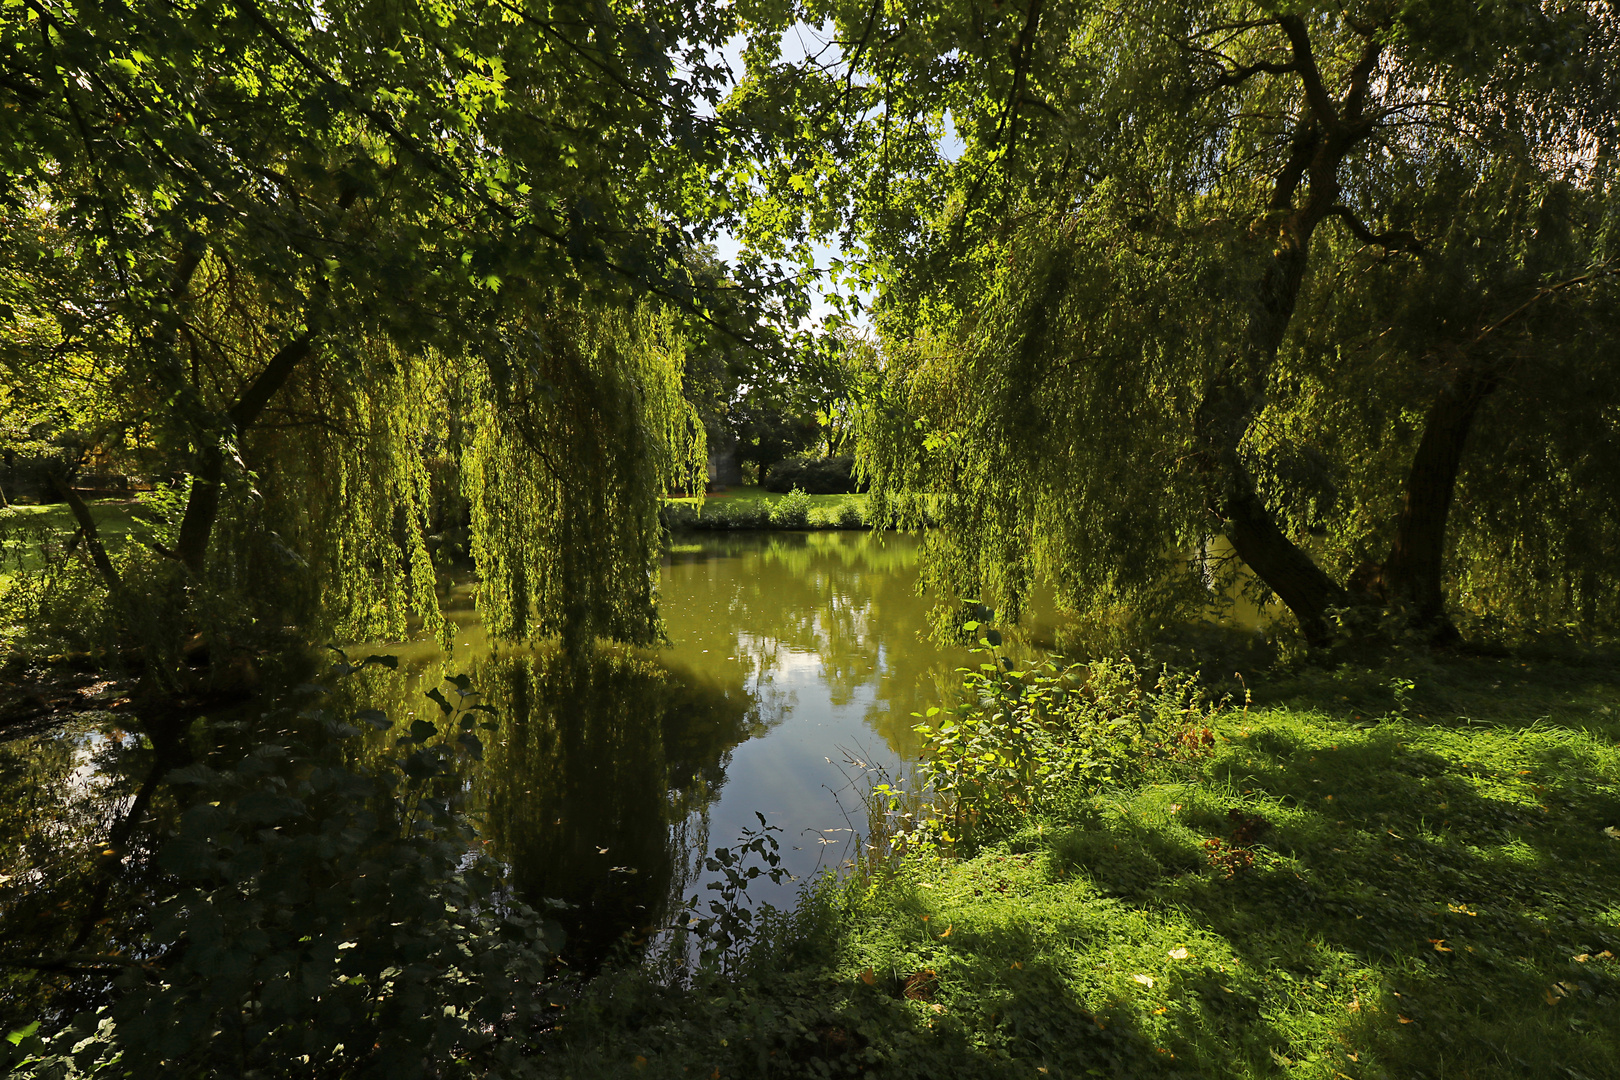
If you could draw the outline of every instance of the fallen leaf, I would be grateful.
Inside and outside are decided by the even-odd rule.
[[[1184,947],[1179,947],[1168,952],[1168,957],[1175,960],[1183,960],[1188,958],[1190,952]]]
[[[1445,939],[1429,939],[1435,951],[1445,953],[1454,951],[1444,944]]]
[[[1397,1020],[1402,1024],[1410,1024],[1414,1022],[1402,1015],[1397,1014]]]
[[[861,980],[867,985],[874,985],[876,980],[874,968],[869,966],[860,976]]]
[[[943,939],[951,934],[954,924],[948,926],[947,930],[940,934],[939,938]]]
[[[1545,998],[1548,1005],[1556,1005],[1561,1001],[1563,996],[1556,986],[1548,989],[1545,993]]]
[[[639,1070],[645,1068],[649,1060],[645,1056],[637,1055],[634,1060],[634,1067]]]
[[[1590,955],[1586,953],[1582,953],[1572,957],[1572,961],[1584,963],[1590,959]]]
[[[1620,829],[1614,826],[1604,828],[1603,833],[1610,838],[1620,840]]]
[[[1015,961],[1011,964],[1011,969],[1018,970],[1022,970],[1024,963]]]
[[[1137,974],[1133,976],[1134,981],[1146,987],[1150,988],[1154,986],[1155,981],[1152,977],[1145,974]]]

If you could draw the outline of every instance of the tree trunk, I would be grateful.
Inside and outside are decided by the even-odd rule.
[[[1349,593],[1324,572],[1309,554],[1292,542],[1280,528],[1251,485],[1248,492],[1228,499],[1225,509],[1225,533],[1234,550],[1247,566],[1294,613],[1302,634],[1313,648],[1331,643],[1333,630],[1329,615],[1329,608],[1347,606],[1350,601]]]
[[[190,495],[182,520],[176,548],[176,556],[192,574],[201,576],[205,568],[208,544],[218,511],[225,456],[221,446],[213,445],[199,449]],[[282,348],[270,361],[228,414],[233,435],[239,435],[249,429],[262,413],[273,396],[288,379],[301,361],[313,351],[314,330],[306,330],[304,334]]]
[[[1263,500],[1240,456],[1240,446],[1255,417],[1265,405],[1268,378],[1294,313],[1307,266],[1311,237],[1338,188],[1330,181],[1317,180],[1305,205],[1285,217],[1279,246],[1262,274],[1249,314],[1245,345],[1211,384],[1195,416],[1195,436],[1202,446],[1193,461],[1204,477],[1209,508],[1240,558],[1293,612],[1303,635],[1312,646],[1326,645],[1333,637],[1327,609],[1348,603],[1349,594],[1316,565],[1312,557],[1288,538]]]
[[[68,506],[78,525],[94,564],[106,583],[111,594],[117,599],[122,593],[121,580],[100,539],[97,525],[87,506],[73,489],[69,480],[60,473],[51,473],[51,482]]]
[[[1385,603],[1402,602],[1410,608],[1418,626],[1432,632],[1437,641],[1454,640],[1459,636],[1446,614],[1442,580],[1447,521],[1466,440],[1483,401],[1496,388],[1496,375],[1477,368],[1465,371],[1441,390],[1430,410],[1406,482],[1403,505],[1390,554],[1370,585]]]

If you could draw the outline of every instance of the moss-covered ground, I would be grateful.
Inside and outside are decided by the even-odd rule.
[[[751,959],[732,974],[676,990],[635,969],[597,979],[559,1011],[559,1028],[541,1044],[560,1075],[753,1077],[783,1075],[1126,1077],[1146,1076],[1605,1080],[1620,1076],[1620,674],[1613,663],[1474,658],[1295,676],[1259,685],[1254,703],[1219,714],[1213,751],[1193,766],[1109,790],[1075,792],[998,842],[953,860],[915,853],[856,880],[823,885],[761,935]]]

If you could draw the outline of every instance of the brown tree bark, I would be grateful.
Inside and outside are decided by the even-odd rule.
[[[1209,508],[1241,559],[1292,610],[1306,639],[1315,647],[1328,643],[1333,635],[1328,609],[1348,603],[1350,594],[1316,565],[1315,560],[1284,533],[1257,490],[1240,454],[1241,443],[1265,403],[1267,383],[1293,316],[1308,265],[1310,244],[1317,224],[1340,211],[1338,171],[1348,153],[1372,131],[1364,115],[1368,88],[1382,47],[1371,37],[1349,78],[1343,99],[1335,100],[1325,86],[1313,56],[1306,24],[1296,16],[1284,16],[1277,21],[1290,43],[1293,58],[1287,68],[1299,77],[1308,101],[1296,124],[1287,159],[1275,180],[1268,206],[1277,241],[1251,301],[1243,345],[1209,386],[1195,416],[1195,437],[1200,447],[1192,462],[1204,478]]]

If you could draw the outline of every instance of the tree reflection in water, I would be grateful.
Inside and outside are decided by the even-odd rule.
[[[511,869],[514,886],[525,899],[557,898],[578,906],[561,918],[573,937],[569,953],[589,962],[626,935],[636,944],[670,923],[673,907],[691,884],[691,867],[707,845],[707,811],[723,783],[732,748],[765,730],[758,705],[739,683],[679,679],[646,658],[624,651],[602,649],[577,660],[549,651],[491,658],[474,667],[473,680],[499,712],[499,730],[489,733],[485,762],[472,779],[472,805],[484,815],[486,841]]]

